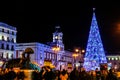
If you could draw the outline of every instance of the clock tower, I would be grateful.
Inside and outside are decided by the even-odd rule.
[[[63,38],[63,34],[60,30],[60,26],[56,26],[55,28],[55,32],[53,34],[53,42],[55,45],[56,46],[60,47],[61,50],[64,50]]]

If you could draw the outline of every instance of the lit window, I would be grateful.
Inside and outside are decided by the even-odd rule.
[[[4,36],[2,36],[2,40],[4,41]]]
[[[54,54],[52,54],[52,59],[54,59]]]
[[[115,59],[118,60],[117,56]]]
[[[16,39],[14,37],[14,43],[16,43]]]
[[[4,40],[7,41],[7,37],[8,36],[4,35]]]
[[[50,55],[50,60],[51,58],[51,53]]]
[[[114,60],[114,58],[111,59]]]
[[[22,56],[23,52],[21,50],[19,57],[22,58]],[[18,54],[17,53],[17,55],[18,55]]]
[[[44,53],[44,58],[46,58],[46,53]]]
[[[107,59],[110,60],[110,58]]]
[[[47,53],[47,59],[49,59],[49,53]]]

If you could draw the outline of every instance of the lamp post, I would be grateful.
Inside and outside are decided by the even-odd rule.
[[[74,69],[76,66],[76,57],[79,55],[77,53],[73,53],[73,55],[72,55],[74,58]]]
[[[83,62],[84,60],[83,61],[84,57],[85,50],[83,49],[80,50],[80,56],[81,54],[80,58],[80,62],[79,60],[80,65],[80,69],[83,65]]]
[[[52,49],[55,55],[55,65],[58,66],[56,65],[57,61],[57,54],[60,50],[61,49],[57,46],[53,47],[52,48]]]
[[[82,60],[83,56],[83,53],[86,51],[83,49],[75,48],[75,51],[72,56],[74,57],[74,67],[76,67],[76,60],[79,55],[80,58],[80,62],[79,60],[80,66],[81,68],[82,65],[80,64],[84,61]]]

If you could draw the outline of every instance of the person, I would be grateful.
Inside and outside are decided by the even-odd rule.
[[[15,79],[17,75],[13,69],[13,68],[12,66],[9,70],[9,71],[6,75],[6,79],[13,80]]]
[[[79,80],[90,80],[91,78],[87,72],[86,72],[84,68],[81,68],[81,71],[79,73]]]
[[[70,74],[70,80],[79,80],[79,73],[77,69],[78,68],[74,68],[74,69]]]
[[[96,80],[100,80],[101,78],[101,73],[98,69],[97,67],[95,71],[96,73]]]
[[[17,79],[20,80],[24,80],[25,76],[24,71],[19,71],[17,74]]]
[[[54,80],[55,78],[55,74],[54,73],[49,66],[44,67],[46,68],[46,71],[44,76],[45,80]]]
[[[107,80],[118,80],[114,73],[114,70],[112,69],[110,69],[107,76]]]
[[[60,75],[60,80],[67,80],[68,79],[68,75],[66,71],[65,70],[64,68]]]
[[[39,80],[39,76],[38,78],[39,74],[38,76],[38,71],[33,71],[32,74],[32,80]]]
[[[46,72],[45,67],[42,67],[41,71],[39,73],[39,80],[43,80],[44,78],[44,76]]]
[[[107,70],[101,70],[101,80],[107,80],[106,77],[107,79],[108,71]]]

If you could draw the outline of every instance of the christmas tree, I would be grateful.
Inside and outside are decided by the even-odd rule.
[[[95,8],[93,8],[93,15],[90,29],[88,41],[85,55],[84,62],[83,66],[87,71],[94,70],[97,68],[100,69],[100,64],[107,63],[107,61],[104,50],[102,42],[100,35],[99,30],[97,23],[96,17],[95,14]]]

